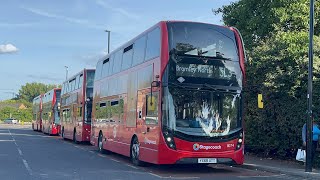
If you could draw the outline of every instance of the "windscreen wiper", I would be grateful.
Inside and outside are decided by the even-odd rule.
[[[195,57],[206,58],[216,60],[222,60],[233,61],[229,58],[217,57],[209,56],[205,56],[201,55],[207,52],[205,52],[201,53],[197,55],[187,54],[182,53],[184,54],[177,53],[176,55],[179,57],[180,56],[184,57],[182,56],[189,57]]]

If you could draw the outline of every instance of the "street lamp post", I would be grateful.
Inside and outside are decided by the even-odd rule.
[[[64,66],[66,69],[66,81],[68,77],[68,66]]]
[[[313,44],[314,24],[314,0],[310,0],[310,10],[309,31],[309,50],[308,54],[309,58],[308,69],[308,92],[307,96],[308,100],[308,116],[306,126],[307,124],[306,143],[306,162],[305,171],[308,172],[312,172],[312,156],[311,158],[312,150],[312,131],[313,127],[312,106],[312,91],[313,71]]]
[[[108,55],[110,51],[110,35],[111,31],[107,30],[104,31],[108,33]]]

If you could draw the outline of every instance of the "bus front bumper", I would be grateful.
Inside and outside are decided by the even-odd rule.
[[[236,164],[240,165],[244,163],[244,146],[243,146],[238,150],[227,151],[215,152],[195,152],[176,150],[170,149],[167,147],[162,147],[166,149],[164,150],[160,150],[159,156],[158,163],[161,164],[197,164],[199,163],[199,159],[215,159],[217,160],[213,163],[222,164]]]

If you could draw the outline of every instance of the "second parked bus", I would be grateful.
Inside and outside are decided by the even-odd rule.
[[[60,100],[61,90],[60,88],[56,88],[49,91],[43,95],[42,116],[42,132],[51,135],[58,135],[60,131],[60,114],[59,110]]]
[[[42,111],[42,96],[44,95],[40,95],[36,97],[33,100],[33,114],[32,129],[35,131],[41,131],[42,127],[42,119],[41,115]]]
[[[188,22],[168,21],[159,23],[111,53],[97,63],[94,87],[94,101],[91,143],[97,146],[100,151],[106,150],[129,156],[134,164],[139,165],[144,161],[156,164],[195,163],[229,163],[244,164],[244,154],[243,107],[242,93],[245,71],[244,66],[245,58],[242,40],[239,32],[234,28],[202,23]]]
[[[90,141],[91,123],[92,102],[93,92],[93,85],[95,70],[89,69],[84,69],[76,75],[64,82],[62,86],[61,103],[60,114],[61,112],[61,136],[68,139],[72,140],[76,142]]]

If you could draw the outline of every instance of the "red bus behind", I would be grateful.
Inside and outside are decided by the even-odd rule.
[[[58,135],[60,131],[60,116],[59,107],[60,101],[61,89],[60,88],[56,88],[49,91],[43,95],[43,99],[42,122],[42,132],[51,135]]]
[[[78,142],[90,141],[91,121],[92,104],[93,90],[93,86],[94,76],[95,70],[85,69],[76,75],[72,77],[63,83],[62,87],[61,102],[60,115],[61,113],[61,136],[68,139]]]

